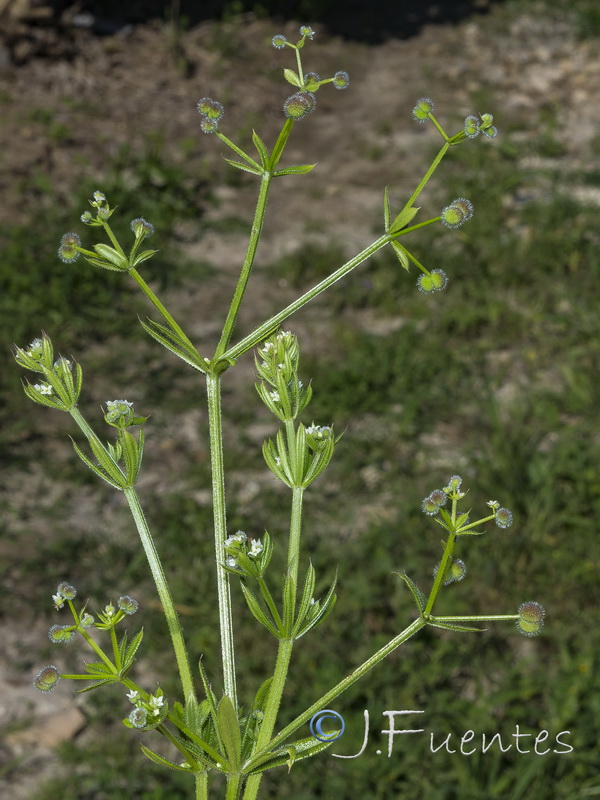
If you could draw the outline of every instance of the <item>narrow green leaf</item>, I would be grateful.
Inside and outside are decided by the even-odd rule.
[[[250,589],[242,582],[241,587],[249,609],[255,618],[276,637],[280,639],[280,633],[266,616],[256,598]]]
[[[425,608],[427,600],[425,596],[414,581],[412,581],[406,573],[395,573],[404,581],[411,592],[416,603],[419,614],[422,614]]]
[[[206,375],[206,370],[198,353],[192,351],[187,343],[182,341],[176,334],[158,323],[148,319],[147,323],[140,319],[141,325],[148,334],[167,349],[172,352],[191,366]]]
[[[384,190],[384,228],[387,233],[390,227],[390,215],[389,198],[388,187],[386,186]]]
[[[146,250],[137,255],[133,262],[133,266],[135,267],[144,262],[148,260],[156,254],[159,250]]]
[[[255,711],[264,711],[267,703],[270,689],[274,677],[270,677],[261,684],[255,696],[252,708]]]
[[[294,638],[299,639],[315,627],[323,622],[329,615],[332,611],[336,603],[337,598],[334,592],[337,581],[337,569],[336,574],[327,594],[314,617],[309,616],[308,621]]]
[[[252,174],[261,175],[263,171],[258,167],[253,167],[247,164],[233,160],[223,157],[226,162],[233,167]]]
[[[218,725],[220,733],[228,760],[233,770],[237,770],[240,766],[241,752],[241,737],[239,724],[236,711],[233,706],[231,699],[228,695],[224,695],[219,703],[217,711]]]
[[[487,629],[480,628],[468,626],[462,626],[449,623],[435,622],[431,621],[427,621],[427,624],[434,627],[451,630],[466,632],[481,632],[487,630]]]
[[[86,257],[85,260],[94,266],[113,271],[123,272],[125,270],[119,267],[113,265],[109,262],[103,261],[97,259]]]
[[[128,262],[127,258],[118,252],[115,248],[105,244],[100,243],[93,245],[94,249],[99,256],[122,270],[128,269]]]
[[[273,177],[288,175],[296,175],[307,174],[313,170],[316,166],[316,164],[307,164],[305,165],[291,165],[276,171],[273,175]]]
[[[108,665],[103,662],[88,662],[84,664],[84,669],[93,676],[106,675],[114,677],[114,672]]]
[[[142,744],[141,749],[143,753],[148,759],[161,766],[187,773],[198,771],[200,768],[200,764],[193,762],[185,767],[175,763],[159,755]]]
[[[311,601],[314,601],[315,573],[314,568],[310,562],[306,575],[301,598],[292,635],[295,636],[300,629],[311,608]]]
[[[284,76],[287,81],[294,86],[298,88],[302,88],[302,82],[297,74],[291,69],[285,68],[284,71]]]
[[[134,436],[126,430],[120,430],[119,435],[120,443],[122,447],[125,470],[127,481],[129,486],[133,486],[137,477],[138,457],[138,443]]]
[[[251,761],[248,766],[248,774],[258,774],[268,769],[289,764],[291,747],[294,751],[294,760],[299,761],[316,755],[331,746],[332,742],[324,742],[317,740],[313,736],[297,741],[283,748],[280,748],[271,753],[264,754]]]
[[[130,643],[126,651],[124,659],[124,667],[128,669],[134,661],[136,653],[140,646],[143,638],[144,632],[142,628],[134,637]]]
[[[75,442],[72,442],[75,451],[84,463],[97,475],[115,488],[121,490],[124,488],[122,484],[116,482],[112,479],[93,463],[91,461],[80,449]]]
[[[397,241],[392,241],[391,245],[402,267],[407,271],[409,271],[409,260],[405,248],[400,245]]]
[[[126,650],[127,646],[128,636],[127,632],[125,632],[122,637],[119,643],[118,648],[118,655],[119,659],[116,665],[118,669],[122,669],[125,659]]]
[[[270,155],[267,148],[265,144],[258,134],[253,130],[252,136],[254,144],[259,154],[261,162],[263,169],[267,169],[269,161]]]
[[[99,464],[102,468],[110,477],[121,485],[125,477],[116,460],[107,450],[95,437],[91,436],[88,440],[88,444]]]
[[[415,216],[420,209],[417,207],[410,207],[408,208],[404,208],[397,216],[392,223],[389,230],[390,233],[397,233],[409,223]]]

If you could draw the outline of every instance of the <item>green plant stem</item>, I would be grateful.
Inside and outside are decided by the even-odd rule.
[[[238,800],[242,784],[242,777],[240,773],[233,773],[228,775],[227,783],[226,800]]]
[[[224,353],[222,358],[235,360],[244,353],[251,349],[271,333],[285,320],[313,299],[370,257],[396,237],[386,233],[372,243],[353,258],[307,292],[258,327],[254,331]]]
[[[300,486],[295,486],[292,491],[292,504],[290,528],[290,535],[288,547],[288,565],[287,563],[288,574],[292,576],[295,584],[297,584],[302,517],[302,509],[304,488]]]
[[[81,635],[93,651],[97,654],[104,664],[108,666],[115,675],[117,674],[118,670],[114,664],[113,664],[100,647],[89,634],[86,630],[78,629]],[[86,676],[88,680],[92,678]]]
[[[233,627],[229,575],[223,567],[227,556],[224,546],[227,535],[222,432],[221,401],[221,380],[218,374],[206,374],[211,463],[216,569],[224,688],[225,693],[229,696],[235,709],[237,705],[237,699],[233,634]]]
[[[293,733],[300,727],[310,720],[313,715],[327,706],[369,671],[389,655],[419,630],[427,624],[424,619],[419,618],[381,648],[358,667],[349,675],[341,681],[290,723],[272,739],[268,743],[261,753],[257,750],[253,757],[261,755],[265,752],[273,750],[284,742]],[[244,800],[255,800],[259,784],[253,779],[260,776],[250,776],[248,780]]]
[[[407,202],[405,208],[411,207],[425,186],[435,170],[442,160],[451,145],[447,140],[434,159],[432,163]]]
[[[193,679],[182,630],[165,574],[136,492],[133,487],[123,489],[138,531],[150,568],[156,587],[167,623],[178,667],[184,697],[186,702],[191,698],[195,698]]]
[[[272,174],[266,170],[262,175],[259,193],[246,254],[238,281],[215,354],[215,359],[222,355],[228,346],[247,285],[252,268],[264,221],[269,190],[272,178]]]
[[[510,614],[506,615],[477,615],[455,616],[430,616],[430,619],[435,622],[449,622],[472,621],[497,621],[516,620],[520,619],[519,614]]]
[[[195,800],[208,800],[208,776],[206,772],[202,772],[195,775]]]

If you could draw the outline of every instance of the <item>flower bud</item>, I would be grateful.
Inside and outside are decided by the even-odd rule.
[[[479,126],[479,121],[477,117],[473,115],[470,115],[465,118],[464,123],[464,131],[465,135],[469,138],[473,138],[477,137],[480,131]]]
[[[444,271],[440,269],[436,269],[427,274],[420,275],[417,281],[417,287],[420,292],[428,294],[443,290],[449,281]]]
[[[56,594],[67,600],[73,600],[77,595],[77,590],[70,584],[65,581],[63,581],[58,584],[56,591]]]
[[[341,90],[345,89],[349,86],[350,78],[347,72],[343,71],[337,71],[333,77],[333,84],[336,89]]]
[[[131,228],[137,238],[145,238],[150,236],[154,234],[154,226],[143,218],[137,218],[131,221]]]
[[[422,97],[418,100],[412,111],[412,115],[414,120],[419,123],[425,123],[434,109],[434,104],[431,99]]]
[[[313,111],[316,105],[316,96],[311,92],[299,92],[288,97],[283,106],[284,113],[286,117],[295,120],[301,119]]]
[[[36,673],[33,682],[34,687],[43,692],[48,692],[53,690],[61,677],[58,668],[53,665],[47,665]]]
[[[504,529],[509,527],[512,525],[513,519],[512,513],[506,508],[499,508],[496,512],[495,518],[495,522],[497,526]]]
[[[118,601],[118,608],[128,615],[132,615],[136,613],[139,607],[139,602],[129,596],[121,596]]]
[[[203,118],[200,123],[201,131],[206,134],[210,134],[215,133],[218,129],[218,120],[212,120],[205,118]]]
[[[77,248],[81,246],[81,239],[76,233],[70,232],[63,235],[57,252],[60,259],[65,263],[70,263],[74,262],[78,259],[80,254]]]
[[[127,427],[133,419],[133,403],[125,400],[115,400],[113,401],[107,401],[106,405],[107,411],[104,417],[107,423],[115,427]]]
[[[452,475],[445,489],[449,492],[455,492],[459,490],[462,484],[462,478],[457,475]]]
[[[519,618],[516,623],[517,628],[522,635],[529,637],[538,635],[544,623],[545,611],[543,607],[538,603],[534,601],[522,603],[518,610]]]

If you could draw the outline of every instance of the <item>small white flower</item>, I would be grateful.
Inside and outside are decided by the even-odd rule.
[[[228,556],[226,560],[226,565],[233,568],[237,566],[237,559],[231,556]]]
[[[269,392],[269,395],[274,402],[276,402],[280,401],[280,396],[278,392],[274,390],[274,391]]]
[[[263,550],[263,546],[260,540],[256,539],[252,541],[248,554],[248,555],[252,557],[257,557]]]
[[[39,392],[40,394],[48,396],[53,394],[53,389],[51,385],[47,383],[40,384],[35,384],[33,388]]]
[[[65,601],[65,598],[61,595],[57,593],[58,594],[52,595],[52,597],[55,609],[61,609]]]
[[[139,696],[139,692],[135,690],[132,690],[126,694],[127,698],[129,699],[131,703],[135,703]]]
[[[499,507],[499,502],[494,500],[490,500],[485,503],[490,507],[490,508],[495,509]]]
[[[156,696],[152,696],[149,702],[150,708],[151,706],[153,716],[157,716],[160,714],[160,710],[164,704],[164,699],[162,696],[158,697]]]

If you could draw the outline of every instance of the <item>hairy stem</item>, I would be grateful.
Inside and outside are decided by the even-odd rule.
[[[178,667],[184,697],[186,701],[191,697],[195,697],[192,675],[182,630],[165,574],[136,492],[134,488],[125,488],[123,492],[127,500],[137,528],[156,587],[167,623]]]
[[[221,337],[215,353],[215,358],[219,357],[226,349],[229,343],[235,323],[244,295],[253,264],[264,220],[269,190],[272,177],[271,172],[264,172],[261,178],[260,189],[246,254],[238,281],[223,329]]]
[[[229,575],[223,567],[227,556],[224,545],[227,534],[223,452],[221,405],[221,380],[218,375],[206,374],[211,461],[215,549],[218,599],[224,687],[225,694],[229,696],[235,709],[237,705],[237,699],[233,634],[233,627]]]

